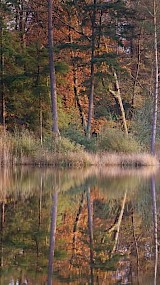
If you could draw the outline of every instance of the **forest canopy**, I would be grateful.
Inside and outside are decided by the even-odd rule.
[[[152,131],[152,114],[155,109],[155,96],[158,96],[158,79],[156,83],[156,75],[158,71],[158,48],[157,52],[157,62],[155,54],[155,26],[156,32],[157,48],[159,44],[159,26],[160,18],[158,6],[159,2],[144,0],[139,1],[131,0],[121,0],[111,1],[93,0],[81,1],[77,0],[67,1],[56,0],[52,2],[51,13],[52,21],[51,25],[53,40],[54,65],[55,71],[58,120],[58,127],[62,135],[79,142],[78,136],[96,137],[104,131],[110,133],[113,129],[124,132],[125,135],[131,134],[141,143],[149,145]],[[13,0],[8,1],[0,0],[0,7],[0,124],[10,132],[27,129],[42,139],[52,131],[52,115],[53,111],[51,107],[49,55],[48,56],[49,44],[48,38],[49,32],[48,23],[49,1]]]

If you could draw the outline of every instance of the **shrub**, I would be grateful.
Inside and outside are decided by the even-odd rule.
[[[73,142],[82,146],[85,150],[95,152],[97,149],[97,142],[96,138],[87,139],[89,138],[87,138],[82,130],[76,128],[76,126],[72,125],[70,125],[69,128],[64,131],[63,131],[62,135],[67,138]]]
[[[110,129],[104,128],[106,129],[103,129],[99,136],[97,143],[97,146],[99,150],[101,150],[111,152],[122,152],[126,153],[141,152],[139,151],[143,148],[142,147],[131,135],[126,136],[122,131],[115,129]]]
[[[83,150],[83,146],[77,143],[72,141],[68,138],[63,137],[57,138],[50,136],[48,137],[46,137],[44,141],[44,148],[52,152],[60,153],[73,152],[77,152]]]

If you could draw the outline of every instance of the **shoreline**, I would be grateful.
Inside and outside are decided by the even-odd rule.
[[[131,153],[133,154],[104,152],[96,153],[90,153],[85,151],[77,152],[66,152],[65,154],[61,153],[43,152],[37,153],[26,155],[28,156],[22,154],[20,157],[5,157],[5,155],[0,157],[0,162],[1,166],[21,166],[26,165],[30,166],[51,167],[63,167],[61,168],[77,167],[94,166],[98,167],[103,166],[101,167],[111,166],[132,167],[136,168],[146,166],[159,166],[159,161],[157,155],[154,156],[148,153]]]

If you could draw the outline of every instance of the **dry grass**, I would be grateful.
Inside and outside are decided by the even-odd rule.
[[[159,161],[157,157],[152,155],[148,153],[128,154],[119,153],[108,153],[94,154],[88,153],[84,151],[74,152],[66,152],[65,154],[61,153],[50,153],[45,151],[43,154],[42,152],[37,156],[36,154],[36,157],[31,159],[30,163],[32,164],[41,165],[47,165],[67,167],[81,167],[89,165],[101,167],[99,166],[114,166],[129,167],[152,166],[157,166],[159,165]],[[22,160],[22,164],[29,164],[29,160],[27,157],[27,160]]]
[[[159,165],[159,161],[157,157],[152,155],[148,153],[134,153],[130,154],[113,152],[115,153],[106,152],[94,153],[89,153],[85,151],[80,145],[72,144],[69,140],[61,138],[61,147],[57,150],[57,145],[55,149],[55,142],[51,140],[51,147],[46,146],[42,148],[38,140],[37,140],[27,132],[25,132],[21,134],[16,134],[16,136],[12,136],[6,133],[1,133],[0,140],[0,165],[48,165],[66,167],[82,167],[88,165],[103,166],[119,165],[124,167],[129,166],[133,167],[144,166],[150,166]]]
[[[152,155],[148,153],[137,153],[129,154],[119,153],[121,154],[115,153],[102,153],[100,154],[96,154],[94,157],[94,154],[91,160],[92,160],[92,165],[103,165],[107,166],[111,165],[130,166],[136,167],[141,166],[150,166],[159,165],[159,161],[157,157]]]

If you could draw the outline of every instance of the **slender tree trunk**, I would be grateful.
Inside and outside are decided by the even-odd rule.
[[[121,112],[123,124],[124,130],[126,135],[128,136],[128,129],[126,119],[125,112],[122,100],[121,93],[120,89],[119,82],[116,71],[114,69],[113,73],[115,81],[115,89],[117,90],[111,90],[111,89],[109,90],[110,92],[118,101]]]
[[[86,134],[87,126],[85,115],[83,111],[83,109],[80,102],[78,92],[78,81],[77,70],[75,66],[74,65],[73,63],[73,76],[74,88],[74,92],[75,98],[79,112],[80,116],[83,129],[85,134]]]
[[[53,267],[53,263],[55,247],[55,243],[56,229],[57,213],[58,199],[58,191],[56,190],[53,196],[53,202],[51,214],[51,219],[50,234],[50,238],[49,255],[48,273],[48,278],[47,285],[52,285],[52,281]]]
[[[38,90],[39,102],[39,123],[40,127],[39,125],[40,131],[40,138],[41,146],[43,146],[43,116],[42,103],[41,92],[39,86],[40,88],[40,67],[38,63],[37,67],[37,71],[36,86],[37,86],[39,91]],[[37,46],[37,61],[39,62],[40,57],[39,56],[39,50]]]
[[[123,125],[126,136],[128,136],[128,130],[126,118],[125,112],[122,100],[120,86],[119,87],[119,82],[117,74],[113,67],[111,67],[111,71],[113,74],[115,82],[115,90],[109,89],[109,91],[114,97],[119,106],[121,112]],[[105,41],[105,39],[103,36],[104,42],[104,46],[105,44],[106,53],[108,50],[107,45]],[[105,86],[104,79],[103,81],[103,85]]]
[[[4,128],[5,130],[5,104],[4,87],[4,63],[3,46],[3,26],[2,17],[0,14],[0,123]],[[1,0],[0,3],[1,5]]]
[[[157,283],[157,276],[158,260],[158,226],[157,215],[157,211],[156,194],[156,189],[155,176],[152,176],[151,181],[151,185],[152,201],[153,217],[154,236],[154,254],[155,258],[154,275],[154,285],[158,284]]]
[[[142,31],[140,31],[140,33],[138,41],[138,52],[136,68],[136,75],[134,76],[133,87],[133,93],[131,103],[132,108],[132,112],[133,112],[135,105],[136,91],[137,83],[139,75],[140,68],[141,58],[141,37]]]
[[[90,90],[89,99],[88,114],[87,131],[87,137],[90,138],[91,136],[91,126],[93,115],[93,107],[94,89],[94,65],[95,47],[95,30],[96,12],[96,8],[97,0],[94,0],[94,4],[93,15],[91,19],[92,25],[92,29],[91,46],[91,72]]]
[[[26,20],[28,19],[25,19],[25,15],[23,15],[27,12],[25,11],[24,10],[24,0],[21,0],[19,4],[19,30],[21,42],[21,47],[23,51],[26,47],[26,41],[25,32]]]
[[[55,68],[54,59],[54,55],[53,32],[53,19],[52,15],[53,5],[52,0],[48,0],[48,37],[49,55],[49,59],[50,77],[50,85],[51,99],[51,103],[52,121],[52,130],[53,132],[56,136],[59,135],[58,122],[57,100],[56,83]]]
[[[151,144],[151,152],[154,156],[155,154],[155,146],[156,138],[157,120],[158,102],[158,93],[159,85],[158,80],[159,74],[158,76],[159,71],[158,60],[158,50],[157,33],[157,1],[155,0],[153,0],[153,13],[154,31],[154,56],[155,72],[155,76],[154,95],[153,115],[152,127]]]
[[[85,115],[79,99],[78,88],[78,84],[77,67],[75,61],[75,54],[73,50],[71,50],[71,55],[73,70],[73,77],[74,89],[74,93],[75,99],[79,112],[80,116],[83,129],[86,135],[87,125]],[[73,43],[71,29],[69,27],[69,40],[72,45]],[[70,16],[69,14],[69,21],[71,21]]]

